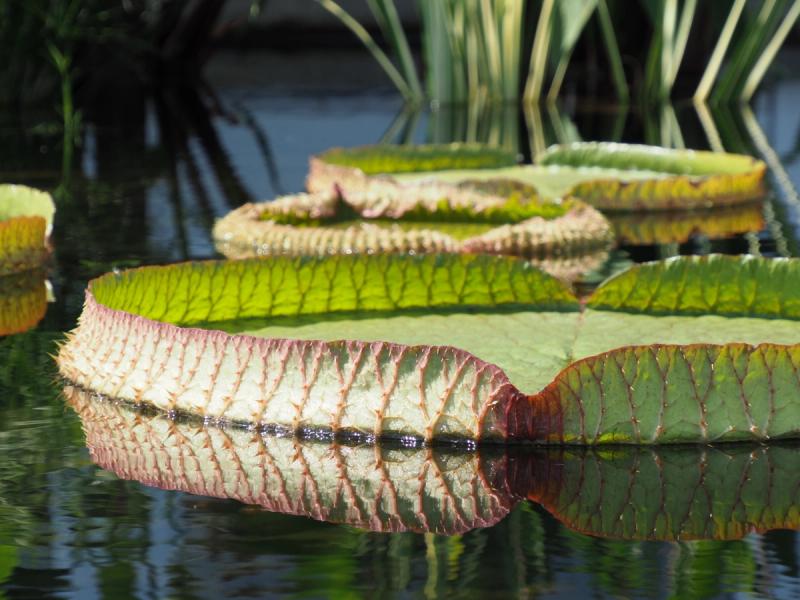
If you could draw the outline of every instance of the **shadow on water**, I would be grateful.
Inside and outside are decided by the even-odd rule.
[[[589,138],[750,152],[768,160],[773,191],[762,204],[720,214],[672,215],[662,222],[621,218],[614,223],[624,240],[605,266],[587,279],[589,285],[630,262],[682,253],[749,252],[772,256],[797,255],[800,122],[780,88],[763,93],[754,113],[719,110],[702,112],[689,105],[654,111],[613,111],[600,106],[516,110],[476,109],[398,114],[397,98],[383,94],[294,96],[237,89],[224,89],[217,98],[204,89],[163,89],[158,97],[132,97],[107,111],[87,114],[82,133],[65,166],[61,132],[44,126],[22,128],[12,116],[0,116],[0,178],[54,190],[58,202],[53,263],[46,274],[57,300],[44,307],[48,291],[41,278],[3,284],[0,324],[8,332],[36,326],[35,330],[0,338],[0,593],[9,597],[36,596],[240,597],[285,594],[307,597],[535,595],[682,597],[704,598],[739,592],[787,598],[800,592],[800,559],[795,531],[799,515],[796,447],[708,448],[679,451],[539,452],[487,455],[316,445],[208,429],[185,429],[178,423],[72,397],[77,413],[65,408],[50,355],[80,312],[86,280],[114,268],[215,256],[209,232],[214,219],[242,203],[302,189],[308,155],[338,144],[471,140],[498,143],[528,156],[553,143]]]

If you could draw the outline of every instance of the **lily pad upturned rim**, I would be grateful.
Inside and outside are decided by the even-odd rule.
[[[774,399],[775,390],[790,385],[800,358],[800,344],[695,343],[688,345],[656,344],[613,348],[568,364],[545,389],[529,397],[519,392],[502,369],[460,349],[446,346],[405,346],[391,342],[313,341],[261,338],[172,325],[269,315],[322,314],[353,310],[446,310],[466,306],[514,306],[569,313],[578,310],[578,301],[564,285],[517,259],[470,255],[383,256],[377,255],[192,263],[136,269],[92,280],[80,324],[61,349],[58,359],[62,375],[77,384],[106,395],[243,423],[285,423],[291,429],[308,426],[346,432],[349,423],[370,436],[413,435],[429,441],[459,437],[480,441],[527,441],[562,444],[702,442],[767,439],[800,435],[800,425],[784,418],[762,428],[762,413],[741,416],[759,427],[725,429],[727,421],[707,423],[704,416],[688,431],[663,433],[660,416],[654,434],[620,433],[601,416],[596,429],[586,419],[604,405],[607,386],[629,385],[629,393],[646,394],[647,385],[630,383],[638,377],[667,376],[698,391],[700,386],[719,386],[708,402],[747,394],[752,402],[792,402],[791,397]],[[713,315],[800,320],[800,300],[785,291],[800,280],[800,260],[711,256],[679,258],[635,267],[610,279],[588,300],[594,311],[651,315]],[[427,417],[411,429],[394,429],[395,412],[416,402],[432,403]],[[698,360],[718,366],[687,381],[684,370]],[[742,367],[750,364],[754,379],[736,381],[724,378]],[[382,388],[384,406],[373,419],[368,408]],[[298,404],[284,403],[299,393],[304,400]],[[604,365],[615,365],[606,375],[602,375]]]
[[[442,230],[435,219],[438,206],[432,210],[432,221],[417,221],[418,215],[413,216],[411,222],[418,226],[411,230],[402,229],[405,218],[364,219],[347,227],[328,226],[323,219],[335,213],[341,200],[320,194],[298,194],[282,197],[271,202],[247,204],[233,210],[215,223],[213,235],[217,249],[227,257],[236,259],[260,256],[285,255],[319,255],[393,253],[477,252],[522,256],[569,281],[582,273],[579,264],[597,265],[613,243],[613,235],[607,219],[595,209],[576,200],[566,205],[559,217],[535,216],[536,210],[530,209],[531,218],[523,218],[509,210],[508,224],[484,223],[489,230],[461,239]],[[500,196],[481,193],[475,195],[490,211],[503,211],[504,205]],[[264,219],[264,215],[273,212],[294,216],[313,224],[300,226],[289,221]],[[481,215],[481,211],[470,213],[477,225]],[[350,208],[357,214],[358,208]]]

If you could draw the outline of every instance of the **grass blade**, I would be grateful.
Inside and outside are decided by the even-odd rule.
[[[670,90],[673,88],[679,69],[683,59],[690,32],[697,6],[697,0],[686,0],[681,15],[680,21],[674,42],[672,60],[671,58],[672,68],[667,79],[667,85]]]
[[[370,34],[359,22],[332,0],[316,0],[320,5],[340,20],[350,31],[356,35],[369,51],[407,101],[417,103],[422,99],[415,94],[408,83],[386,54],[377,44]]]
[[[554,0],[544,0],[539,16],[532,51],[529,69],[529,73],[524,94],[524,102],[534,102],[540,100],[545,72],[547,68],[547,59],[550,37],[552,13]]]
[[[730,11],[708,64],[699,84],[694,96],[695,101],[705,101],[708,97],[715,80],[720,69],[725,55],[742,12],[747,0],[735,0]]]
[[[413,59],[408,41],[393,0],[366,0],[381,27],[384,34],[398,58],[404,78],[415,95],[420,98],[422,97],[422,86],[419,79],[416,66]]]
[[[606,0],[599,0],[597,7],[598,16],[602,35],[611,70],[612,80],[619,101],[624,104],[628,102],[629,98],[629,91],[624,71],[621,55],[614,31],[613,25],[607,5]]]
[[[751,98],[773,60],[800,15],[800,0],[795,0],[779,27],[775,34],[768,44],[764,51],[758,59],[746,81],[740,97],[742,101],[748,102]]]

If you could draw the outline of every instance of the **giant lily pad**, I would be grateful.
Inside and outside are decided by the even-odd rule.
[[[64,391],[68,402],[81,418],[90,454],[95,463],[122,478],[161,488],[235,500],[277,511],[379,531],[416,531],[450,535],[496,524],[524,497],[541,504],[568,527],[591,535],[632,540],[738,539],[751,532],[782,528],[800,529],[800,448],[779,445],[755,447],[746,444],[710,447],[583,449],[544,449],[516,451],[510,456],[494,449],[474,452],[395,446],[344,445],[329,440],[299,439],[234,428],[223,429],[150,411],[142,411],[68,386]]]
[[[511,179],[534,187],[541,196],[552,198],[575,196],[603,210],[651,210],[699,208],[737,204],[762,196],[765,166],[761,161],[742,155],[685,150],[672,150],[650,146],[589,142],[552,147],[540,157],[536,165],[512,165],[496,166],[500,161],[487,160],[477,167],[461,167],[456,148],[451,163],[424,160],[438,147],[404,147],[400,150],[382,146],[332,150],[312,158],[307,183],[308,190],[326,193],[340,192],[356,203],[362,196],[407,197],[431,182],[454,183],[471,180]],[[449,147],[441,146],[437,151],[445,155]],[[414,160],[418,151],[420,160]]]
[[[270,255],[309,255],[456,252],[481,252],[524,256],[555,275],[570,279],[602,264],[613,237],[607,220],[596,210],[576,200],[558,202],[542,201],[528,187],[497,182],[489,186],[482,184],[463,186],[435,185],[425,186],[422,195],[381,203],[362,202],[356,207],[334,196],[307,194],[289,196],[267,203],[244,205],[217,222],[214,231],[217,248],[228,257],[235,258]]]
[[[520,260],[482,255],[364,255],[193,263],[135,269],[91,281],[81,322],[59,353],[60,372],[74,383],[110,396],[224,420],[365,434],[370,436],[582,444],[741,441],[800,436],[800,302],[795,291],[800,283],[800,260],[744,257],[684,257],[635,267],[606,281],[582,307],[565,285]]]
[[[0,184],[0,275],[28,270],[41,265],[49,254],[47,239],[51,230],[55,207],[50,194],[20,185]]]

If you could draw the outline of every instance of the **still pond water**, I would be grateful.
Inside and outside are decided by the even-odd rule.
[[[393,141],[475,139],[500,143],[528,155],[545,145],[578,137],[705,147],[760,154],[772,160],[774,193],[754,213],[730,215],[729,231],[701,231],[708,220],[618,224],[619,231],[648,232],[649,238],[621,245],[585,286],[629,263],[682,253],[757,252],[770,256],[798,254],[800,163],[800,81],[784,82],[761,95],[752,115],[723,111],[701,116],[690,107],[624,114],[599,108],[535,113],[446,111],[435,114],[406,114],[390,92],[242,85],[227,80],[218,87],[220,110],[208,111],[194,94],[181,92],[134,106],[122,123],[87,127],[78,152],[64,158],[58,136],[46,127],[26,128],[8,114],[0,119],[0,179],[51,189],[58,199],[53,263],[47,275],[54,291],[46,313],[34,330],[0,339],[0,597],[163,598],[290,597],[794,597],[800,594],[800,537],[788,528],[800,526],[800,449],[792,446],[697,448],[659,451],[464,453],[396,448],[337,447],[176,423],[62,390],[50,357],[63,333],[75,325],[87,279],[115,268],[216,256],[210,237],[212,221],[243,202],[301,190],[309,155],[333,146]],[[421,488],[433,499],[422,503]]]

